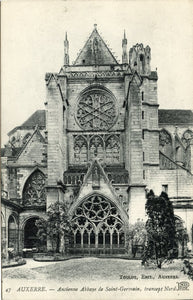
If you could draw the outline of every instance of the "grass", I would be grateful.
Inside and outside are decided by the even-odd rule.
[[[92,281],[103,280],[108,281],[119,280],[121,275],[132,276],[136,276],[141,280],[141,274],[149,275],[156,279],[159,274],[166,275],[175,275],[182,279],[186,280],[187,276],[182,274],[183,262],[180,260],[176,260],[172,263],[163,265],[163,269],[147,268],[141,266],[141,261],[131,260],[109,259],[104,259],[90,257],[88,258],[74,259],[66,261],[62,261],[59,263],[54,263],[47,265],[39,267],[28,268],[24,268],[12,269],[3,270],[3,278],[16,279],[16,278],[20,279],[49,280],[54,280],[58,282],[69,281]]]

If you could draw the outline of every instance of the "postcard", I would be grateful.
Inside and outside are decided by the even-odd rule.
[[[113,299],[192,299],[193,291],[193,107],[192,99],[193,89],[193,26],[192,22],[193,3],[189,1],[35,1],[1,1],[2,27],[1,42],[1,114],[2,118],[1,143],[1,233],[2,299],[28,300]]]

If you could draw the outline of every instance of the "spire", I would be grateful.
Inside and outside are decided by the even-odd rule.
[[[67,36],[67,32],[65,33],[64,48],[64,65],[69,65],[69,44]]]
[[[124,31],[124,36],[122,40],[122,62],[123,64],[127,63],[126,64],[128,63],[127,48],[127,40],[125,30]]]
[[[125,30],[124,28],[124,39],[126,39],[126,35]]]

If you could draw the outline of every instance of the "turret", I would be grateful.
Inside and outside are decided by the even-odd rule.
[[[67,31],[66,33],[64,43],[64,65],[69,65],[69,43],[67,37]]]
[[[137,44],[131,48],[129,52],[129,59],[130,67],[135,70],[141,75],[146,75],[150,74],[151,70],[150,64],[151,58],[151,50],[149,46],[147,46],[144,48],[143,44]]]
[[[127,64],[128,63],[127,48],[127,41],[125,31],[124,29],[124,38],[122,40],[122,62],[123,64]]]

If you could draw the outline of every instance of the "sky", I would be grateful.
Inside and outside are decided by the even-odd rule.
[[[142,43],[151,47],[151,69],[158,71],[158,101],[161,109],[193,109],[193,103],[192,99],[193,91],[193,1],[180,0],[154,1],[144,0],[126,1],[91,1],[58,1],[43,1],[12,0],[2,2],[1,63],[2,72],[1,77],[1,141],[3,146],[7,141],[7,133],[16,126],[21,125],[36,109],[44,109],[44,104],[46,97],[45,72],[58,72],[63,64],[63,42],[67,30],[70,50],[70,62],[72,63],[88,38],[96,23],[100,34],[121,62],[123,33],[125,28],[128,44],[128,50],[137,43]]]

